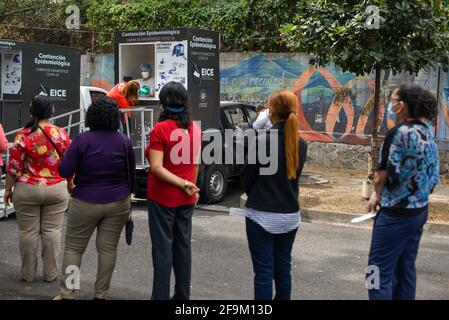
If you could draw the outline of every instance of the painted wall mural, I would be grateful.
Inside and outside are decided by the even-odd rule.
[[[374,79],[372,75],[360,77],[348,72],[344,72],[333,64],[320,69],[309,65],[307,57],[303,54],[273,53],[222,53],[220,57],[221,87],[221,100],[244,101],[254,103],[264,102],[273,90],[288,89],[296,93],[299,101],[298,114],[303,137],[310,141],[337,142],[357,144],[367,144],[372,127],[373,114],[372,110],[374,91]],[[442,73],[439,81],[437,70],[413,75],[403,74],[394,76],[388,72],[382,73],[382,90],[380,110],[380,135],[385,134],[388,128],[394,127],[394,123],[386,117],[385,105],[388,101],[391,88],[402,83],[413,82],[429,89],[435,93],[439,92],[439,115],[435,130],[438,139],[444,139],[449,146],[449,74]],[[108,90],[114,85],[114,62],[113,55],[83,55],[82,59],[81,84],[95,86]],[[439,82],[441,89],[437,90]]]
[[[257,103],[265,101],[269,94],[275,90],[288,89],[296,93],[299,101],[298,110],[298,116],[303,137],[310,141],[339,142],[357,144],[367,144],[372,127],[372,112],[374,93],[374,75],[358,77],[351,73],[343,71],[336,66],[330,65],[323,68],[318,68],[308,65],[308,60],[306,56],[301,54],[279,54],[223,53],[221,57],[221,99],[226,100],[233,100]],[[416,76],[404,74],[394,76],[387,71],[382,74],[382,89],[380,111],[380,135],[385,134],[388,128],[394,127],[394,122],[386,116],[385,106],[388,101],[391,89],[401,83],[414,82],[437,93],[438,81],[438,71],[422,72]],[[445,92],[441,84],[439,89],[440,117],[436,130],[440,139],[449,139],[449,120],[448,116],[449,84],[449,76],[445,75],[446,79]]]
[[[449,140],[449,73],[443,75],[443,90],[439,100],[440,106],[439,110],[439,114],[437,124],[437,138]]]

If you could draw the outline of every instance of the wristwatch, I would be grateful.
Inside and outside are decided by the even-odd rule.
[[[189,186],[189,182],[186,180],[185,179],[184,185],[184,189],[188,187]]]

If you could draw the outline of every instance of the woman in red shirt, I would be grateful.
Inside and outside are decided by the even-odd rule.
[[[150,141],[146,149],[146,154],[149,160],[150,166],[148,181],[148,196],[149,223],[152,246],[153,267],[154,271],[152,299],[157,300],[168,300],[170,296],[170,276],[173,268],[176,284],[173,299],[188,300],[190,296],[191,264],[191,240],[192,216],[195,204],[199,196],[199,190],[195,184],[197,177],[201,143],[201,130],[190,118],[188,98],[188,93],[182,84],[175,82],[169,82],[162,89],[159,94],[162,110],[159,121],[152,130],[150,134]]]
[[[64,213],[68,205],[69,197],[67,181],[59,175],[57,170],[62,157],[70,143],[70,139],[65,130],[48,123],[54,111],[54,107],[50,99],[45,96],[36,96],[32,101],[30,108],[32,119],[25,128],[17,133],[7,166],[7,178],[4,199],[7,206],[11,198],[14,204],[19,230],[19,243],[22,262],[22,278],[29,283],[35,280],[37,265],[37,248],[40,235],[42,243],[42,254],[44,269],[44,280],[48,282],[54,281],[58,274],[61,232],[64,219]]]
[[[4,132],[2,125],[0,123],[0,174],[2,174],[2,170],[3,162],[2,153],[6,152],[8,150],[9,144]]]

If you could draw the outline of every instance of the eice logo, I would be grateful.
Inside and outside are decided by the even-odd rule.
[[[201,71],[201,75],[204,77],[213,77],[214,75],[214,69],[212,68],[202,68]]]
[[[50,89],[50,97],[65,98],[67,97],[67,90],[65,89]]]

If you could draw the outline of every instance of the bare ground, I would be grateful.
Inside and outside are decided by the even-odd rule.
[[[362,181],[366,176],[366,172],[346,169],[336,169],[308,167],[305,172],[318,174],[323,178],[329,180],[329,183],[316,185],[301,185],[300,190],[300,200],[302,208],[325,211],[336,212],[341,212],[355,214],[361,214],[366,213],[367,200],[363,199],[362,194]],[[432,195],[429,209],[429,221],[435,221],[449,223],[449,198],[438,195]],[[442,184],[449,185],[449,179],[443,179]]]

